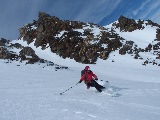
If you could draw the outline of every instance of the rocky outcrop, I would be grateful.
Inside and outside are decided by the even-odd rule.
[[[11,51],[8,51],[7,48],[1,47],[0,48],[0,59],[5,59],[14,61],[12,60],[18,60],[18,55],[15,53]]]
[[[52,52],[57,54],[63,58],[69,58],[73,59],[78,62],[83,63],[90,63],[92,64],[96,62],[98,58],[105,59],[103,60],[107,59],[110,52],[122,46],[122,43],[119,41],[123,38],[120,38],[113,30],[107,32],[104,27],[101,27],[95,24],[91,23],[85,23],[77,21],[63,21],[58,18],[54,16],[51,16],[45,13],[41,12],[39,14],[39,18],[38,20],[19,29],[20,33],[20,35],[19,39],[23,38],[23,40],[27,41],[28,45],[29,44],[34,41],[34,45],[37,47],[41,47],[43,49],[42,50],[47,48],[49,46]],[[102,32],[97,36],[95,36],[92,31],[93,28],[97,28]],[[83,32],[78,32],[79,29],[83,30]],[[105,45],[107,48],[102,47]]]
[[[155,26],[160,28],[160,25],[156,23],[154,23],[154,22],[150,20],[146,20],[146,24],[145,22],[146,25],[151,25],[152,27]]]
[[[0,46],[6,46],[6,44],[9,44],[9,40],[4,39],[6,38],[1,38],[0,41]]]
[[[145,22],[144,21],[138,20],[137,23],[134,19],[130,19],[123,16],[120,16],[119,20],[118,18],[118,23],[115,22],[113,25],[114,26],[117,28],[120,28],[120,31],[127,32],[131,32],[137,29],[141,29],[145,28],[141,25]]]
[[[0,47],[0,59],[4,59],[5,53],[6,55],[6,49],[2,47]]]
[[[12,44],[12,43],[7,47],[13,48],[22,49],[24,47],[20,44],[18,43]]]
[[[54,16],[50,16],[50,15],[40,11],[38,20],[34,20],[33,22],[26,25],[19,29],[20,34],[19,39],[25,40],[29,44],[33,42],[36,47],[41,47],[42,50],[49,48],[54,53],[65,59],[66,58],[74,59],[77,62],[88,64],[95,64],[98,58],[105,60],[108,59],[109,55],[112,51],[119,50],[119,54],[123,55],[130,54],[135,59],[144,59],[140,56],[140,52],[149,52],[153,51],[155,55],[159,55],[158,51],[159,49],[159,43],[154,44],[150,44],[145,48],[138,48],[132,40],[127,41],[120,37],[114,30],[115,28],[119,28],[121,32],[131,32],[135,30],[141,30],[145,28],[143,27],[148,25],[153,26],[160,28],[159,25],[149,20],[146,21],[142,20],[135,20],[131,19],[121,16],[116,22],[112,24],[112,29],[107,29],[104,27],[91,23],[85,23],[78,21],[70,21],[68,20],[64,21]],[[19,48],[24,48],[20,52],[20,60],[29,60],[33,63],[41,60],[35,53],[31,48],[25,48],[17,44],[13,46]],[[160,41],[160,31],[158,28],[155,41]],[[94,34],[95,29],[99,31],[98,33]],[[146,66],[147,59],[144,63]],[[154,60],[152,63],[157,64]],[[147,62],[150,63],[150,61]]]
[[[156,40],[159,41],[160,41],[160,26],[158,30],[157,28],[156,35]]]
[[[34,58],[38,58],[38,56],[36,55],[34,50],[30,47],[24,47],[19,53],[21,54],[19,55],[24,55],[33,57]]]
[[[27,63],[31,64],[35,64],[33,63],[40,61],[40,58],[36,55],[34,50],[30,47],[25,47],[18,53],[20,53],[19,56],[22,62],[22,60],[27,60],[28,62]]]
[[[18,60],[18,55],[17,54],[13,52],[8,50],[8,48],[10,40],[6,40],[5,38],[1,38],[0,43],[0,59],[4,59],[13,60]]]
[[[148,25],[160,27],[160,25],[151,21],[152,20],[145,20],[147,21],[141,20],[140,19],[136,21],[137,20],[131,19],[130,19],[124,16],[120,16],[120,19],[119,17],[118,22],[116,22],[112,25],[116,27],[116,28],[120,28],[120,31],[125,32],[131,32],[137,29],[140,29],[138,30],[144,29],[143,23],[144,24],[147,26]]]

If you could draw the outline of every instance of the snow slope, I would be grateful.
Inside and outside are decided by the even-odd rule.
[[[0,74],[1,77],[0,82],[0,120],[160,120],[160,82],[159,77],[160,67],[151,65],[142,66],[142,60],[135,60],[132,56],[128,55],[119,55],[117,51],[113,52],[106,61],[99,59],[95,65],[89,65],[94,73],[98,76],[100,84],[104,85],[107,79],[109,83],[108,89],[117,95],[114,98],[103,93],[99,93],[93,88],[87,89],[84,83],[76,85],[80,78],[80,71],[87,65],[83,64],[77,63],[73,60],[67,59],[62,59],[58,56],[52,53],[47,49],[43,51],[39,48],[34,48],[33,43],[29,45],[36,51],[36,53],[39,57],[44,58],[60,65],[64,65],[70,68],[56,71],[53,66],[44,67],[44,64],[25,65],[25,63],[20,63],[16,61],[9,63],[5,63],[5,60],[0,60],[0,67],[1,65]],[[146,31],[140,31],[135,34],[133,33],[119,33],[128,39],[141,38],[137,36],[141,36],[144,35]],[[139,46],[143,46],[146,39],[139,39],[138,42],[134,42]],[[20,42],[24,45],[28,45],[24,42],[15,40],[12,42]],[[153,54],[147,54],[147,57],[153,57]],[[150,38],[152,42],[154,40],[154,36]],[[64,95],[60,95],[63,91]],[[65,90],[70,89],[67,91]]]

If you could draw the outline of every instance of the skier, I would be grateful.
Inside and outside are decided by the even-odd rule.
[[[98,90],[96,91],[102,92],[102,89],[106,88],[105,87],[98,84],[95,80],[98,80],[97,76],[91,71],[89,66],[86,66],[84,70],[81,71],[81,77],[79,82],[80,84],[83,80],[86,85],[88,90],[90,87],[94,87]]]

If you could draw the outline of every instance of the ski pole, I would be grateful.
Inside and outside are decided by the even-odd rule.
[[[78,83],[68,89],[61,93],[59,94],[61,95],[69,90],[77,85],[78,85],[79,81]]]

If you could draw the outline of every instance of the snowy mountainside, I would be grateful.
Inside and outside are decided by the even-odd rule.
[[[140,25],[143,27],[141,29],[137,29],[132,31],[133,32],[126,31],[122,31],[121,28],[119,28],[115,27],[115,24],[120,24],[116,21],[115,23],[105,26],[107,28],[115,30],[117,34],[119,34],[123,39],[124,37],[123,46],[121,49],[127,49],[123,51],[126,52],[121,54],[126,54],[126,53],[134,57],[134,59],[138,59],[142,60],[142,65],[152,64],[153,65],[158,65],[159,67],[159,59],[160,48],[160,44],[159,39],[158,41],[156,35],[158,28],[159,30],[159,26],[155,25],[148,25],[148,21],[144,21],[144,24]],[[135,22],[139,23],[136,21],[135,21]]]
[[[107,67],[112,68],[116,68],[116,66],[121,66],[119,73],[116,73],[118,80],[123,73],[123,69],[127,69],[129,66],[135,69],[141,69],[141,66],[144,66],[143,70],[150,71],[150,67],[160,67],[159,55],[160,49],[159,44],[160,44],[158,36],[159,25],[150,21],[136,20],[126,18],[121,16],[118,20],[111,24],[104,26],[99,26],[95,24],[88,23],[84,23],[71,21],[67,21],[74,29],[67,31],[68,27],[65,31],[60,26],[60,29],[57,28],[58,32],[54,31],[55,37],[53,37],[57,39],[49,40],[48,42],[43,40],[41,41],[38,37],[38,42],[34,31],[43,31],[42,33],[47,35],[51,33],[46,34],[47,31],[41,30],[45,28],[38,28],[37,21],[34,21],[33,24],[29,24],[24,27],[20,29],[21,33],[21,39],[11,41],[8,45],[6,42],[6,48],[8,47],[9,51],[13,51],[14,53],[18,55],[18,67],[21,63],[26,64],[42,64],[43,68],[49,66],[55,66],[55,70],[60,69],[67,69],[71,67],[76,67],[74,66],[80,67],[79,71],[84,68],[87,63],[94,68],[98,68],[95,71],[99,73],[99,68],[98,70],[99,63],[107,64],[106,68]],[[43,16],[38,19],[45,19],[49,20],[54,18],[57,25],[59,20],[59,19],[55,17],[50,16],[43,13],[41,13]],[[78,62],[74,55],[76,54],[78,58],[82,58],[88,55],[90,58],[86,57],[84,63],[81,61]],[[55,42],[53,46],[52,45],[49,41]],[[89,64],[90,62],[94,60],[94,64]],[[41,32],[37,35],[37,37],[41,36]],[[17,43],[24,47],[18,47]],[[78,51],[74,50],[78,46]],[[143,81],[153,81],[147,79]],[[82,55],[78,54],[81,50]],[[159,78],[156,78],[156,82],[160,82],[157,79]],[[96,54],[93,53],[99,49]],[[133,73],[138,74],[134,70]],[[135,80],[140,80],[140,77]],[[27,48],[26,51],[22,49]],[[28,36],[30,34],[30,40]],[[87,53],[91,51],[91,54]],[[73,54],[71,58],[70,54]],[[103,74],[102,70],[100,74]],[[74,40],[77,41],[75,44]],[[26,29],[27,31],[23,33]],[[42,42],[44,44],[39,44]],[[68,46],[66,50],[64,49]],[[135,64],[136,66],[131,65]],[[125,76],[122,78],[125,79]],[[47,16],[47,18],[43,17]],[[62,48],[65,50],[60,49]]]
[[[102,27],[92,24],[85,24],[85,26],[78,24],[81,22],[72,22],[74,29],[69,28],[61,20],[60,29],[56,26],[58,32],[53,29],[52,34],[42,25],[38,26],[36,21],[34,27],[23,29],[25,34],[20,34],[24,37],[20,38],[22,39],[9,41],[1,38],[1,45],[0,58],[1,56],[0,65],[1,66],[0,73],[1,77],[0,82],[0,120],[54,120],[105,120],[156,120],[160,119],[160,98],[159,59],[155,59],[158,54],[160,48],[152,49],[151,48],[159,45],[157,32],[158,26],[147,25],[143,24],[144,28],[140,29],[136,29],[133,26],[125,27],[125,30],[134,30],[130,32],[122,30],[112,24]],[[65,56],[62,53],[58,47],[62,48],[71,45],[72,50],[76,47],[73,40],[77,41],[78,50],[82,47],[86,51],[103,47],[103,52],[108,51],[107,59],[103,59],[103,57],[97,57],[97,58],[94,64],[86,64],[76,61],[77,59]],[[90,66],[92,71],[97,75],[99,80],[97,82],[102,85],[105,85],[105,81],[109,81],[108,86],[104,93],[100,93],[94,88],[87,89],[85,83],[77,84],[80,78],[80,72],[86,65]],[[150,64],[142,65],[148,59],[157,63],[153,65],[152,62]],[[46,37],[51,37],[51,40],[45,39],[40,39],[42,34]],[[109,91],[117,96],[112,97],[108,95],[108,91]],[[68,50],[70,54],[74,52],[67,48],[66,51]],[[148,48],[150,42],[153,46]],[[93,45],[98,43],[98,48]],[[50,20],[48,14],[46,19]],[[97,54],[98,55],[102,52],[100,50]],[[44,23],[49,23],[51,22],[44,21]],[[65,27],[65,31],[61,28]],[[56,37],[52,35],[56,33]],[[64,95],[59,94],[64,92]]]
[[[36,62],[44,62],[44,60],[49,60],[50,62],[54,59],[61,59],[61,58],[65,60],[70,59],[79,63],[88,64],[96,64],[98,59],[107,60],[109,59],[109,56],[115,52],[118,53],[124,57],[128,54],[134,59],[141,60],[141,64],[145,66],[149,64],[160,66],[159,60],[160,56],[160,25],[151,21],[136,20],[125,18],[127,17],[122,16],[116,21],[109,25],[103,26],[99,26],[95,24],[91,23],[85,23],[77,21],[63,21],[58,18],[54,16],[51,16],[45,13],[39,13],[39,18],[38,20],[26,25],[19,29],[20,33],[19,40],[14,40],[7,45],[5,45],[1,51],[6,55],[2,55],[2,58],[7,58],[7,47],[8,47],[11,52],[13,47],[16,54],[16,59],[22,62],[24,60],[29,62],[26,63],[32,64]],[[51,59],[42,56],[38,56],[39,52],[46,54],[51,52],[55,55],[58,56]],[[117,60],[112,60],[113,63]],[[8,56],[15,56],[9,54]],[[47,50],[49,52],[43,52]]]
[[[71,120],[69,119],[78,120],[129,120],[153,120],[160,119],[160,101],[159,103],[160,95],[159,66],[148,65],[142,67],[140,59],[135,59],[129,54],[124,55],[120,55],[118,51],[112,52],[107,60],[98,59],[96,64],[82,64],[77,62],[72,59],[63,59],[57,55],[51,52],[49,48],[42,51],[40,47],[36,48],[32,42],[29,46],[33,48],[35,52],[40,58],[44,58],[50,60],[54,63],[64,66],[68,66],[68,69],[63,69],[55,71],[55,66],[48,66],[44,67],[45,63],[41,63],[37,62],[33,64],[26,64],[25,60],[21,63],[16,61],[10,61],[12,62],[4,65],[4,60],[0,60],[1,71],[0,69],[1,78],[0,83],[1,83],[0,90],[0,119],[5,120],[14,120],[12,119],[21,120],[23,119],[28,120],[44,120],[42,119],[49,120],[53,119],[60,120]],[[99,80],[108,80],[110,84],[107,89],[117,94],[115,97],[111,97],[108,95],[102,93],[98,93],[94,88],[87,89],[84,83],[79,84],[69,90],[70,87],[74,86],[80,79],[80,71],[86,66],[84,65],[89,65],[94,72],[99,78],[98,82],[102,85],[104,85],[104,82]],[[14,40],[14,42],[20,42],[24,46],[28,46],[27,42],[20,40]],[[67,90],[67,91],[62,95],[59,94]],[[12,50],[16,52],[17,48]]]

